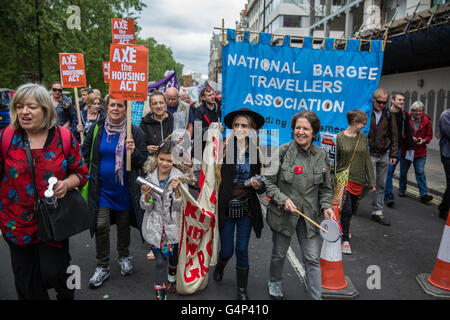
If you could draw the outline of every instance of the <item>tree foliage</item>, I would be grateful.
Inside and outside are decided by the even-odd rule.
[[[83,53],[84,57],[87,77],[87,84],[94,88],[100,89],[102,93],[107,93],[108,87],[103,80],[102,61],[109,61],[109,46],[112,42],[111,27],[111,18],[118,18],[122,17],[135,19],[146,5],[140,0],[7,0],[0,5],[0,27],[2,39],[0,43],[0,87],[6,87],[14,89],[21,84],[28,81],[37,81],[39,77],[38,56],[38,45],[40,41],[41,51],[42,71],[43,75],[42,82],[48,87],[52,82],[60,79],[58,53],[63,52]],[[180,75],[182,66],[174,61],[171,50],[163,45],[158,45],[155,40],[150,38],[146,40],[137,39],[136,44],[145,44],[149,46],[149,80],[156,80],[163,77],[165,70],[175,68]],[[74,13],[66,10],[73,5],[80,7],[81,30],[68,28],[67,22]],[[137,35],[140,29],[135,20],[136,25],[135,30]],[[36,13],[39,17],[39,27],[37,27]]]
[[[136,39],[136,44],[145,45],[149,47],[149,81],[156,81],[164,78],[164,74],[166,70],[176,70],[178,84],[181,84],[182,74],[183,65],[175,61],[172,55],[172,50],[164,45],[162,44],[157,44],[156,40],[151,37],[145,40],[140,39]]]

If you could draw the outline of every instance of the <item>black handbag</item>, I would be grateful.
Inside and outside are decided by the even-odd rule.
[[[25,139],[25,148],[28,164],[31,170],[31,175],[34,186],[35,205],[34,205],[37,218],[38,230],[38,236],[40,240],[44,242],[55,241],[63,241],[74,235],[84,231],[92,227],[93,223],[93,218],[86,202],[77,190],[68,191],[64,197],[56,200],[56,205],[48,204],[45,199],[39,198],[36,186],[33,160],[28,139]]]
[[[249,204],[249,200],[250,199],[247,198],[243,199],[233,199],[228,202],[228,216],[229,218],[238,219],[242,217],[248,213],[250,207]]]

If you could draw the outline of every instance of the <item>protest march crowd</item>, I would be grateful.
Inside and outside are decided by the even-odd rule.
[[[351,220],[362,197],[371,192],[372,202],[372,220],[384,226],[391,225],[383,210],[384,205],[394,206],[392,179],[396,165],[400,162],[399,197],[405,197],[408,167],[413,163],[422,203],[429,203],[433,198],[428,194],[424,168],[429,144],[433,136],[430,117],[424,113],[424,105],[419,101],[413,102],[409,115],[404,109],[404,95],[399,92],[390,93],[379,87],[372,96],[373,109],[368,136],[361,132],[368,122],[368,115],[356,108],[347,113],[348,127],[337,135],[336,176],[332,177],[327,152],[312,142],[319,132],[321,122],[315,112],[308,110],[299,111],[291,118],[293,141],[282,145],[270,155],[263,154],[257,134],[266,122],[263,116],[245,107],[222,115],[221,93],[207,86],[200,93],[198,107],[174,87],[150,93],[147,110],[132,124],[130,137],[127,133],[127,101],[102,96],[98,90],[83,87],[79,107],[81,121],[76,117],[77,107],[64,93],[61,82],[52,82],[50,92],[40,84],[24,84],[17,89],[11,103],[11,125],[2,131],[0,162],[3,174],[0,192],[0,229],[9,248],[18,299],[48,299],[47,288],[55,288],[58,299],[74,299],[74,290],[67,287],[67,268],[70,264],[69,239],[41,241],[39,199],[49,199],[47,192],[59,200],[77,188],[84,193],[92,219],[90,234],[95,237],[97,266],[89,281],[89,288],[100,287],[110,276],[110,225],[116,224],[120,273],[126,277],[134,272],[130,252],[130,226],[138,229],[144,242],[149,244],[148,260],[154,260],[155,295],[158,300],[167,299],[167,292],[177,293],[177,264],[183,251],[180,245],[185,198],[184,189],[195,199],[201,191],[205,174],[190,155],[198,142],[204,151],[209,141],[205,141],[209,127],[218,124],[222,135],[226,127],[231,130],[218,147],[223,161],[215,163],[216,190],[218,233],[217,263],[211,271],[214,281],[221,281],[230,258],[235,254],[237,300],[249,300],[247,289],[249,273],[249,241],[252,229],[257,238],[261,237],[264,222],[263,203],[259,197],[265,194],[269,200],[265,220],[272,233],[268,294],[273,299],[283,299],[283,267],[292,237],[296,235],[302,250],[310,299],[321,299],[321,271],[319,260],[321,241],[319,230],[312,222],[320,223],[324,219],[338,219],[342,227],[342,253],[351,254]],[[445,110],[440,119],[440,147],[447,180],[447,188],[439,208],[440,216],[445,219],[449,209],[450,110]],[[265,167],[272,162],[280,163],[274,172],[265,172]],[[48,186],[52,177],[58,178],[52,190]],[[80,133],[84,133],[84,142],[80,141]],[[126,156],[128,150],[132,154],[129,161]],[[308,219],[302,218],[297,211],[302,212]],[[194,130],[194,125],[200,126],[201,130]]]

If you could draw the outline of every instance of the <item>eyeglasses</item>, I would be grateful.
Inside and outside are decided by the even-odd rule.
[[[64,90],[56,88],[52,88],[52,91],[57,92],[61,92]]]
[[[383,105],[387,104],[387,101],[381,101],[377,99],[376,98],[376,102],[379,104],[382,104]]]

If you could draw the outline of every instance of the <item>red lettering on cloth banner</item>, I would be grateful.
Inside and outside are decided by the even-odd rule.
[[[213,239],[210,239],[212,240],[208,242],[206,249],[209,256],[212,256],[212,249]]]
[[[184,274],[184,278],[187,283],[190,283],[194,281],[198,278],[200,278],[199,272],[200,273],[198,268],[191,269],[189,270],[190,276],[187,275],[188,267],[191,267],[193,264],[192,257],[187,264],[186,263]]]
[[[205,257],[204,256],[203,251],[199,251],[198,254],[198,258],[200,266],[201,272],[201,277],[203,277],[208,273],[209,269],[209,268],[204,266],[205,261]]]
[[[205,179],[205,175],[204,174],[203,169],[201,169],[199,180],[199,185],[200,191],[203,187]]]
[[[202,238],[204,234],[205,230],[201,229],[197,227],[189,226],[187,234],[188,234],[188,236],[193,238],[194,239],[202,239]],[[187,238],[188,240],[188,237]]]
[[[217,202],[215,195],[215,190],[213,190],[213,191],[210,198],[210,202],[214,204],[215,206]]]
[[[198,209],[198,207],[191,204],[191,202],[187,202],[187,203],[184,216],[190,216],[195,219],[197,219],[195,213]]]
[[[190,237],[186,237],[186,250],[187,256],[194,256],[195,253],[198,247],[198,244],[196,243],[190,243],[189,238]]]

